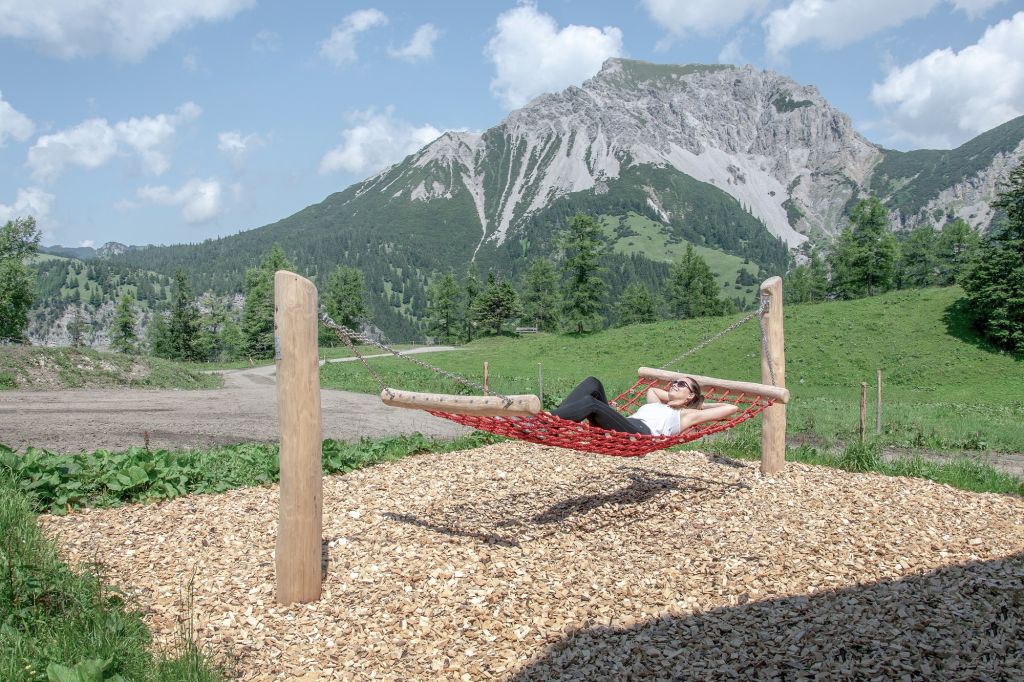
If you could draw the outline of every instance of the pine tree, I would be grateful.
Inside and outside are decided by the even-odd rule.
[[[349,267],[340,266],[329,276],[324,299],[324,304],[328,313],[337,323],[353,329],[358,329],[361,321],[369,316],[369,310],[366,304],[366,298],[363,274],[357,269]]]
[[[549,259],[541,258],[532,262],[525,276],[524,290],[522,296],[523,320],[536,326],[541,331],[557,331],[561,316],[561,302],[558,289],[558,276],[553,263]]]
[[[578,213],[570,220],[568,228],[559,236],[559,244],[566,256],[562,269],[566,276],[564,288],[563,319],[567,329],[578,334],[599,330],[604,324],[603,309],[607,286],[601,275],[600,261],[607,247],[601,238],[600,227],[594,218]]]
[[[493,274],[489,274],[487,285],[475,301],[473,311],[475,320],[481,328],[492,329],[495,335],[500,335],[505,322],[522,314],[522,310],[515,291],[507,281],[496,279]]]
[[[983,335],[995,344],[1012,352],[1024,354],[1024,162],[1013,170],[1006,185],[991,205],[1004,213],[1005,217],[999,224],[992,227],[988,238],[980,248],[977,256],[962,278],[961,284],[967,295],[970,311],[975,325]]]
[[[28,322],[28,313],[34,298],[34,279],[25,262],[31,256],[36,253],[41,236],[32,217],[9,220],[0,230],[0,341],[22,341]]]
[[[732,306],[730,302],[719,298],[719,288],[713,273],[707,263],[695,250],[691,244],[687,244],[686,252],[670,266],[670,273],[666,291],[666,301],[670,317],[677,319],[720,315],[730,310]]]
[[[457,340],[461,324],[462,302],[462,291],[452,272],[447,272],[428,287],[427,300],[430,333],[446,343],[451,343]]]
[[[259,268],[252,268],[247,271],[245,277],[245,303],[243,308],[242,329],[244,340],[244,353],[253,358],[260,359],[273,357],[274,348],[274,276],[277,270],[294,270],[294,268],[278,245],[274,245]]]
[[[81,348],[84,344],[84,336],[90,326],[84,319],[82,305],[75,305],[73,316],[67,325],[67,331],[69,335],[72,348]]]
[[[180,360],[191,361],[197,359],[196,344],[199,326],[199,314],[187,276],[183,269],[177,269],[174,278],[174,288],[171,312],[171,316],[168,332],[170,342],[172,358]]]
[[[160,310],[155,310],[150,320],[147,330],[147,344],[151,355],[162,358],[171,358],[173,354],[166,317],[164,312]]]
[[[931,225],[922,225],[913,229],[907,236],[900,249],[900,260],[898,270],[898,284],[900,288],[934,286],[938,281],[938,268],[936,232]]]
[[[122,296],[117,307],[114,320],[111,329],[111,346],[114,351],[129,355],[134,355],[138,353],[138,338],[136,332],[136,317],[134,301],[130,293],[126,291]]]
[[[649,289],[635,282],[631,282],[626,288],[620,298],[616,308],[619,327],[635,324],[656,322],[657,318],[654,298]]]
[[[463,301],[464,311],[462,317],[464,325],[463,332],[463,336],[466,343],[472,341],[475,335],[474,331],[475,323],[473,316],[477,297],[480,295],[481,289],[478,270],[475,262],[470,264],[463,286]]]
[[[203,296],[200,302],[201,313],[198,322],[198,330],[195,345],[195,355],[197,360],[207,362],[221,359],[224,348],[222,335],[227,319],[227,309],[223,302],[211,291],[207,291]]]
[[[955,219],[945,224],[935,241],[935,253],[936,265],[938,272],[935,284],[939,286],[946,286],[951,285],[958,281],[974,258],[981,246],[981,239],[977,232],[973,229],[963,219]]]
[[[871,197],[860,201],[851,211],[851,225],[840,234],[830,256],[830,264],[833,272],[832,283],[833,289],[839,297],[848,299],[873,295],[889,290],[894,286],[898,256],[898,244],[889,227],[887,211],[877,198]]]

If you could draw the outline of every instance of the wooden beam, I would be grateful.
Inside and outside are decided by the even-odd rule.
[[[284,270],[275,272],[275,305],[274,322],[278,409],[280,428],[280,494],[278,532],[275,556],[277,585],[276,598],[282,604],[317,601],[321,595],[322,477],[322,441],[318,351],[317,310],[317,290],[311,281]]]
[[[380,395],[382,401],[389,406],[412,409],[427,410],[458,414],[465,414],[481,416],[529,416],[541,412],[541,401],[536,395],[518,395],[508,396],[512,403],[507,406],[502,398],[495,396],[469,396],[431,393],[420,393],[389,388],[383,390]]]
[[[776,275],[761,283],[760,294],[763,301],[767,297],[768,307],[762,318],[765,340],[762,345],[761,362],[761,382],[771,382],[785,391],[785,366],[782,279]],[[762,413],[761,430],[761,441],[762,451],[760,470],[763,475],[773,475],[783,470],[785,466],[786,438],[786,400],[775,403]]]
[[[781,403],[789,402],[790,395],[787,389],[764,384],[729,380],[684,373],[675,372],[645,367],[641,367],[638,371],[639,377],[668,381],[687,377],[691,377],[698,382],[703,390],[712,387],[717,389],[728,390],[734,393],[743,393],[771,398]]]

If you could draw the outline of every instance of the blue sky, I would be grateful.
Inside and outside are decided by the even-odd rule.
[[[951,147],[1024,112],[1024,4],[1019,0],[541,0],[534,2],[274,2],[265,0],[0,0],[0,221],[32,214],[43,229],[45,244],[160,243],[194,242],[258,227],[287,216],[382,169],[448,129],[485,130],[537,94],[583,82],[609,57],[620,56],[662,63],[736,63],[777,71],[816,87],[870,140],[896,149]]]

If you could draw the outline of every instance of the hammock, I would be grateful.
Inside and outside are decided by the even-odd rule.
[[[320,315],[321,322],[336,333],[356,356],[381,387],[381,400],[391,406],[425,410],[431,414],[475,429],[529,442],[612,456],[634,457],[688,442],[731,428],[759,414],[776,402],[788,403],[789,391],[775,386],[775,373],[769,355],[767,359],[773,385],[746,383],[664,371],[664,368],[697,351],[767,310],[768,300],[764,297],[758,310],[657,369],[639,368],[639,378],[632,387],[608,403],[627,417],[646,401],[646,392],[650,387],[666,388],[675,378],[692,377],[703,387],[705,400],[735,404],[739,409],[731,418],[700,423],[672,436],[624,433],[564,419],[540,410],[540,399],[535,396],[465,396],[408,392],[388,387],[354,345],[353,339],[361,340],[487,394],[485,388],[461,376],[430,365],[336,323],[323,310]],[[766,352],[765,332],[762,324],[761,339]]]
[[[774,398],[710,387],[705,392],[705,399],[735,404],[739,409],[732,418],[697,424],[678,434],[669,436],[634,434],[608,430],[587,424],[566,420],[547,412],[524,416],[482,415],[429,410],[430,414],[479,430],[529,442],[612,456],[635,457],[698,439],[733,427],[755,416],[776,402]],[[627,417],[646,401],[646,390],[652,387],[667,388],[669,382],[641,376],[631,388],[608,403]],[[705,377],[695,378],[703,386]]]

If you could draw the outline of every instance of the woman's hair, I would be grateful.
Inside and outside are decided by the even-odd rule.
[[[685,377],[680,379],[674,380],[670,383],[670,388],[675,385],[681,385],[686,387],[692,392],[692,397],[689,402],[684,405],[685,408],[697,409],[701,409],[704,401],[704,397],[701,386],[696,380],[691,377]]]

